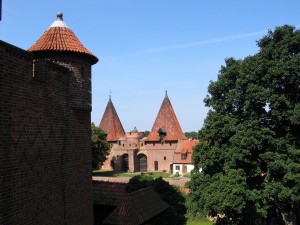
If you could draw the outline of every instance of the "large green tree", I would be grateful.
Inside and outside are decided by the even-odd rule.
[[[210,109],[203,127],[199,133],[201,144],[195,148],[193,157],[195,165],[190,184],[192,192],[190,196],[190,210],[194,213],[204,212],[217,218],[217,224],[300,224],[300,31],[291,26],[286,25],[269,32],[257,43],[260,49],[258,53],[241,60],[230,58],[226,59],[226,65],[221,67],[217,81],[211,82],[208,88],[209,94],[204,101]],[[202,167],[202,172],[198,171]]]
[[[92,166],[93,168],[97,168],[99,164],[102,165],[107,158],[107,157],[109,154],[109,150],[110,150],[108,141],[107,143],[106,140],[106,132],[100,128],[95,126],[95,125],[92,121],[91,126],[91,144],[92,162]]]

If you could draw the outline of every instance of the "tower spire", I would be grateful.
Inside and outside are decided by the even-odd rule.
[[[36,42],[36,43],[31,46],[27,51],[32,52],[37,56],[42,58],[49,57],[49,53],[51,53],[51,58],[55,57],[59,53],[66,53],[75,55],[79,55],[90,61],[91,65],[95,64],[98,60],[98,58],[92,54],[89,50],[86,49],[73,32],[67,25],[63,19],[63,13],[58,12],[55,20],[50,26]]]
[[[166,90],[166,96],[163,101],[154,123],[151,131],[149,135],[146,140],[147,141],[160,141],[161,139],[162,138],[158,135],[161,134],[159,133],[164,134],[164,140],[167,141],[185,140],[187,138],[182,131],[181,127],[179,123],[173,108],[169,99]]]
[[[108,141],[112,141],[112,142],[116,141],[120,138],[125,136],[125,132],[121,122],[119,118],[115,108],[111,100],[111,95],[107,105],[104,113],[100,123],[99,127],[107,132],[107,136],[106,140]]]

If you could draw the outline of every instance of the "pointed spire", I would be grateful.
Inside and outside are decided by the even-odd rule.
[[[147,141],[160,141],[161,139],[160,134],[161,136],[162,131],[164,131],[164,140],[167,141],[183,140],[187,139],[187,138],[182,131],[181,127],[179,123],[173,108],[169,99],[166,90],[166,95],[163,101],[155,121],[151,131],[149,135],[146,140]]]
[[[62,12],[58,12],[57,14],[57,18],[56,19],[50,26],[51,27],[63,27],[68,28],[67,24],[63,21],[63,14]]]
[[[107,132],[107,136],[106,140],[109,141],[116,141],[120,138],[125,136],[125,132],[122,125],[114,106],[111,100],[111,96],[109,96],[109,100],[102,118],[100,123],[99,127]]]
[[[92,63],[90,64],[95,64],[98,60],[98,58],[92,54],[89,50],[86,49],[73,32],[66,24],[63,20],[63,14],[60,12],[57,13],[57,18],[38,40],[27,51],[32,52],[38,55],[41,54],[46,54],[46,55],[50,52],[62,52],[75,53],[85,57]]]

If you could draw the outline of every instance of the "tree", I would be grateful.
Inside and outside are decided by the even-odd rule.
[[[186,214],[185,197],[178,187],[171,185],[160,177],[156,179],[146,175],[137,175],[129,180],[129,182],[126,186],[126,191],[130,193],[146,187],[153,186],[154,190],[158,193],[165,202],[169,204],[169,208],[154,218],[147,222],[147,224],[152,225],[182,225],[186,224],[186,220],[185,215]]]
[[[146,131],[148,130],[144,131],[144,137],[148,137],[148,136],[150,133],[150,131]]]
[[[202,129],[199,133],[200,143],[195,149],[193,157],[195,166],[189,186],[192,191],[190,198],[190,211],[197,213],[201,211],[218,218],[216,224],[300,224],[300,100],[300,31],[291,26],[286,25],[277,28],[258,41],[259,52],[242,60],[226,59],[226,65],[222,66],[216,82],[211,82],[208,88],[209,94],[204,101],[210,109]],[[203,172],[198,172],[201,167]]]
[[[91,142],[92,162],[92,166],[93,168],[97,168],[99,164],[102,165],[107,158],[107,157],[109,154],[109,150],[110,150],[108,141],[107,143],[106,140],[106,135],[105,131],[98,127],[97,128],[93,122],[91,124]]]
[[[198,139],[198,133],[194,131],[190,132],[186,132],[184,133],[187,138],[196,139]]]

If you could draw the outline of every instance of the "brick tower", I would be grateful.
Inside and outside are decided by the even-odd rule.
[[[91,160],[91,66],[99,60],[82,45],[70,28],[63,21],[62,14],[58,13],[57,18],[32,47],[25,51],[0,40],[0,122],[1,126],[0,145],[0,224],[11,225],[15,224],[30,225],[34,224],[65,225],[93,225],[93,212]]]
[[[71,90],[72,107],[83,109],[87,109],[91,111],[91,65],[92,65],[98,62],[98,58],[85,48],[72,31],[63,20],[63,13],[57,13],[57,18],[38,40],[37,40],[35,44],[28,49],[28,51],[34,53],[35,60],[48,60],[56,63],[68,68],[74,75],[73,80],[73,86]]]

